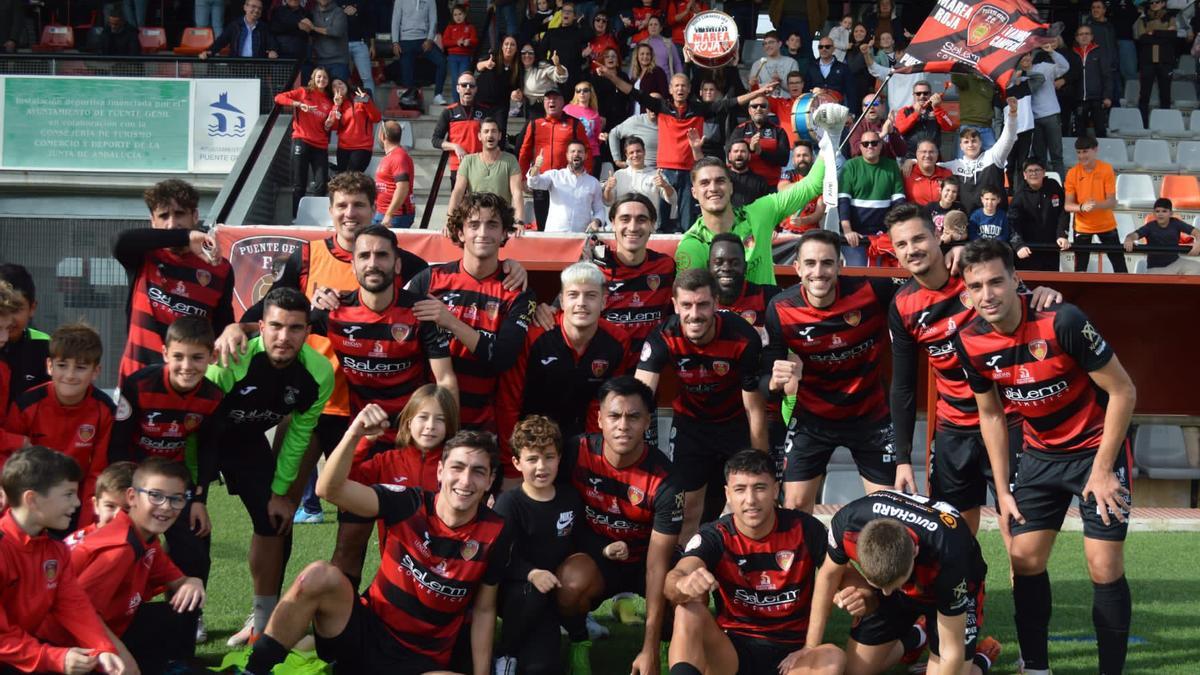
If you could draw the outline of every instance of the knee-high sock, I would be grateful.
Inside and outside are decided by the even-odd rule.
[[[1101,675],[1114,675],[1123,672],[1126,657],[1131,614],[1131,596],[1126,577],[1123,576],[1117,580],[1106,584],[1093,584],[1093,622],[1097,634],[1099,665]]]
[[[1048,627],[1051,615],[1051,591],[1048,572],[1029,576],[1013,575],[1014,618],[1022,657],[1026,669],[1048,669]]]

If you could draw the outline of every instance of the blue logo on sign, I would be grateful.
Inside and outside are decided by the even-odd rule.
[[[212,120],[208,127],[208,136],[243,137],[247,134],[247,122],[245,112],[228,102],[228,92],[220,94],[218,100],[210,104]]]

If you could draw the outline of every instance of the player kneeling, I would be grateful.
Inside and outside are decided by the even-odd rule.
[[[836,645],[804,646],[816,571],[826,558],[826,532],[819,520],[804,512],[778,507],[779,485],[775,476],[775,464],[767,453],[743,449],[725,462],[726,498],[731,513],[702,526],[686,545],[682,559],[667,576],[663,590],[668,600],[676,604],[673,635],[669,653],[670,675],[746,675],[769,674],[793,675],[842,672],[845,656]],[[718,615],[714,618],[708,611],[709,592],[715,592]]]

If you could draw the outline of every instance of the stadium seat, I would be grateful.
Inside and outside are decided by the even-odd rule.
[[[1197,95],[1194,81],[1173,81],[1171,87],[1171,100],[1173,107],[1191,110],[1197,108]],[[1151,101],[1157,101],[1156,97]]]
[[[174,54],[195,56],[209,49],[212,45],[214,41],[214,33],[212,27],[189,27],[184,30],[180,46],[173,50]]]
[[[1147,269],[1145,256],[1139,256],[1139,259],[1133,267],[1131,268],[1135,274],[1145,274]]]
[[[855,467],[856,465],[849,449],[840,445],[834,451],[828,463],[829,466],[844,467]]]
[[[1191,111],[1189,117],[1188,128],[1195,134],[1200,134],[1200,109]]]
[[[293,221],[293,225],[332,226],[332,220],[329,213],[330,201],[327,196],[303,196],[300,202],[296,216]]]
[[[1115,171],[1122,171],[1134,168],[1133,163],[1129,161],[1128,150],[1124,140],[1119,138],[1102,138],[1097,140],[1099,144],[1098,151],[1098,158],[1103,161],[1111,165]]]
[[[1200,209],[1200,187],[1195,176],[1191,175],[1167,174],[1163,179],[1159,196],[1171,199],[1175,209],[1190,210]]]
[[[1125,236],[1135,231],[1139,226],[1133,214],[1121,212],[1115,214],[1117,226],[1117,233],[1122,242]]]
[[[1126,107],[1132,108],[1136,109],[1140,89],[1139,80],[1135,78],[1126,81],[1126,85],[1124,91],[1124,103]]]
[[[167,42],[165,30],[160,27],[146,27],[144,26],[139,29],[139,43],[143,54],[153,54],[167,49]]]
[[[1140,111],[1136,108],[1117,107],[1110,110],[1108,126],[1110,132],[1129,137],[1142,137],[1149,136],[1150,132],[1144,126]]]
[[[43,27],[40,41],[30,48],[35,52],[50,52],[70,50],[75,48],[74,29],[70,26],[49,24]]]
[[[1190,132],[1185,129],[1183,114],[1180,110],[1170,109],[1156,109],[1151,111],[1150,118],[1150,128],[1156,137],[1177,138],[1190,138]]]
[[[1059,173],[1054,171],[1047,171],[1044,177],[1052,179],[1058,183],[1061,187],[1063,180]]]
[[[1143,138],[1136,141],[1134,151],[1133,163],[1141,170],[1168,172],[1173,172],[1176,168],[1171,159],[1169,143],[1164,140]]]
[[[1177,157],[1179,166],[1187,171],[1194,172],[1200,171],[1200,141],[1182,141],[1178,144],[1177,151]],[[1200,121],[1193,115],[1193,124],[1195,129],[1200,133]]]
[[[1188,460],[1185,441],[1182,430],[1178,425],[1140,425],[1136,431],[1133,445],[1135,462],[1138,468],[1148,477],[1154,479],[1183,480],[1200,480],[1200,467],[1194,466]]]
[[[865,495],[861,479],[856,468],[832,470],[826,474],[822,489],[820,501],[823,504],[846,504]]]
[[[1123,208],[1132,209],[1147,209],[1152,207],[1156,197],[1152,179],[1150,175],[1122,173],[1118,175],[1116,183],[1118,204]]]
[[[1183,54],[1179,59],[1178,67],[1175,71],[1176,75],[1193,76],[1197,75],[1196,59],[1189,54]]]
[[[1074,145],[1076,140],[1076,137],[1062,137],[1062,152],[1064,168],[1069,169],[1077,164],[1077,159]]]

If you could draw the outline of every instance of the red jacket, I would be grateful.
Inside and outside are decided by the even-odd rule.
[[[921,115],[914,106],[907,106],[901,108],[896,114],[896,128],[901,134],[906,135],[912,130],[914,125],[920,120]],[[933,115],[942,131],[951,131],[955,129],[956,125],[943,106],[938,105],[932,109]]]
[[[922,207],[939,200],[942,180],[952,174],[951,170],[935,165],[933,176],[925,176],[919,168],[914,165],[910,174],[904,178],[906,199]]]
[[[445,29],[442,35],[444,47],[448,55],[464,55],[469,56],[473,54],[479,42],[475,27],[468,23],[459,24],[451,23]],[[459,44],[459,40],[467,40],[468,44],[464,46]]]
[[[71,554],[64,543],[51,539],[44,533],[31,537],[18,525],[11,511],[0,517],[0,664],[25,672],[64,672],[65,656],[69,647],[77,646],[100,652],[116,653],[116,649],[106,635],[103,624],[76,578],[70,564]],[[52,618],[60,623],[73,639],[61,646],[53,646],[40,639],[42,622]]]
[[[326,120],[333,109],[333,101],[323,92],[302,87],[275,95],[275,103],[284,106],[291,106],[298,102],[316,108],[308,112],[304,112],[298,108],[294,108],[292,132],[294,139],[301,140],[313,147],[328,149],[330,132],[325,125]]]
[[[518,158],[522,171],[527,172],[540,152],[545,152],[545,159],[541,168],[542,172],[567,167],[567,144],[572,140],[577,140],[587,144],[586,133],[580,121],[562,113],[558,119],[544,117],[530,121],[525,130]],[[590,157],[586,160],[590,170]]]
[[[372,150],[374,146],[374,125],[382,120],[381,112],[372,101],[362,102],[355,102],[343,101],[340,120],[337,129],[337,141],[339,149],[352,150]]]
[[[605,33],[593,36],[589,42],[589,46],[591,50],[590,58],[591,62],[590,66],[592,73],[596,72],[597,68],[601,65],[604,53],[609,49],[614,49],[620,59],[622,56],[622,50],[617,40],[611,33],[605,32]]]
[[[669,5],[667,16],[667,22],[670,27],[670,35],[672,40],[676,45],[683,46],[684,42],[684,31],[688,22],[697,14],[708,10],[709,8],[705,3],[697,1],[692,4],[693,9],[689,12],[684,12],[689,0],[677,0]]]

